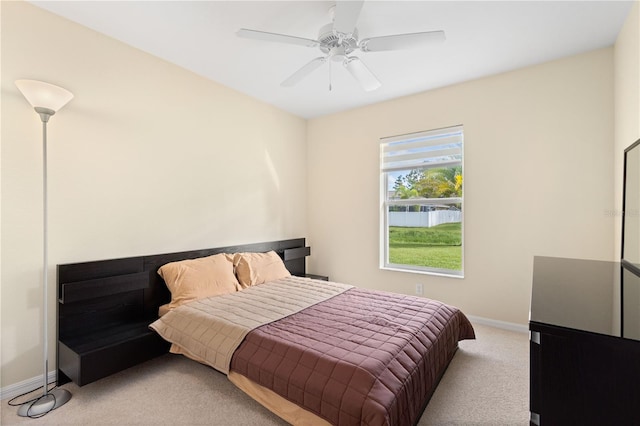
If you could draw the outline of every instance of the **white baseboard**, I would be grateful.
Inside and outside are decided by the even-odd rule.
[[[497,320],[486,318],[469,315],[466,315],[469,320],[473,323],[484,325],[507,330],[512,331],[524,333],[528,333],[529,330],[527,325],[525,325],[514,323]]]
[[[10,399],[22,394],[39,389],[42,390],[43,380],[43,376],[37,376],[30,379],[11,385],[4,387],[0,389],[0,400]],[[50,371],[47,376],[48,376],[48,384],[56,381],[56,371]]]

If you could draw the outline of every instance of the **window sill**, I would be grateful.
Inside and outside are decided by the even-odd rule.
[[[424,275],[429,275],[449,278],[464,279],[464,274],[465,273],[461,272],[457,274],[453,272],[449,273],[445,272],[430,271],[424,270],[411,269],[398,267],[386,266],[381,266],[380,269],[389,271],[410,273]]]

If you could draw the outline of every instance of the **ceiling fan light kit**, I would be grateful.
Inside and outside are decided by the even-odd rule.
[[[345,0],[336,2],[336,6],[329,9],[333,16],[333,22],[322,27],[319,31],[317,40],[304,38],[282,34],[246,29],[241,29],[236,33],[239,37],[318,48],[325,56],[313,59],[295,72],[280,84],[284,87],[294,86],[330,59],[335,62],[342,62],[344,66],[366,92],[378,89],[382,84],[357,56],[348,56],[356,50],[363,52],[371,52],[388,51],[428,46],[445,40],[444,31],[435,31],[400,34],[369,38],[359,40],[356,26],[364,1]]]

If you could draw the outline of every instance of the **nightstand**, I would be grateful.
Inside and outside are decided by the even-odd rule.
[[[304,274],[304,277],[313,279],[320,280],[329,281],[329,280],[328,276],[317,275],[315,274]]]

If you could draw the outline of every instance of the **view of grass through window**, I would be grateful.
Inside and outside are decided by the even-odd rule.
[[[455,223],[446,223],[430,227],[389,227],[389,262],[395,264],[410,265],[452,270],[460,270],[462,266],[462,253],[461,222]]]
[[[451,270],[462,270],[462,236],[460,199],[462,195],[462,166],[452,167],[405,171],[390,173],[390,177],[394,177],[393,186],[389,188],[392,200],[406,200],[412,204],[418,200],[429,201],[424,204],[407,205],[403,204],[389,205],[388,234],[388,258],[390,264],[404,265]]]

